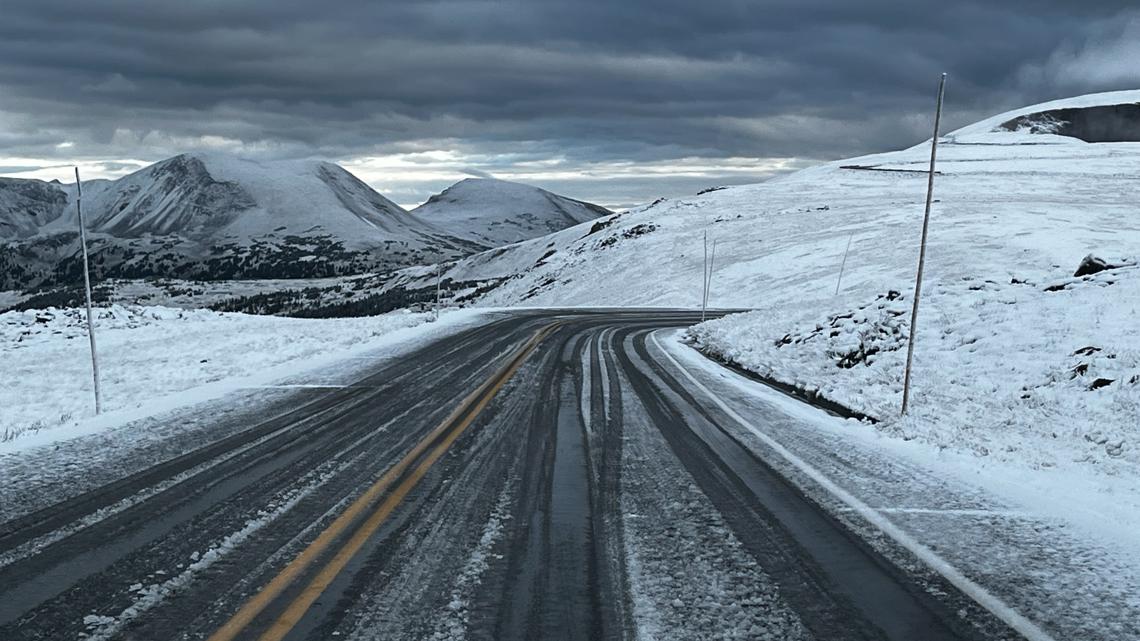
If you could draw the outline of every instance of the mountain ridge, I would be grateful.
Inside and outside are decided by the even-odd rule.
[[[424,217],[408,212],[335,163],[319,160],[258,161],[224,154],[196,152],[175,155],[115,180],[95,180],[82,182],[82,204],[87,223],[94,278],[174,278],[202,280],[241,278],[315,278],[391,270],[452,259],[515,241],[513,235],[478,234],[479,221],[468,218],[456,231],[448,228],[451,216]],[[73,284],[78,274],[76,185],[17,178],[0,178],[0,290]],[[527,238],[569,225],[597,207],[535,188],[502,181],[494,184],[499,191],[544,195],[549,205],[535,218],[511,224],[509,212],[486,223],[489,229],[502,225]],[[550,211],[566,217],[556,224]]]

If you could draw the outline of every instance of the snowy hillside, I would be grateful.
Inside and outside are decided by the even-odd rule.
[[[210,279],[280,277],[316,277],[384,270],[466,255],[483,247],[452,236],[402,209],[335,164],[313,161],[260,162],[213,154],[183,154],[158,163],[115,181],[92,181],[84,184],[83,203],[90,230],[96,277],[148,278],[157,276]],[[5,178],[0,184],[0,242],[0,267],[5,267],[0,289],[15,289],[44,284],[73,283],[77,274],[75,186]]]
[[[612,213],[603,207],[557,195],[539,188],[501,180],[471,178],[457,183],[410,212],[420,219],[444,228],[450,233],[480,244],[487,248],[493,248],[549,234]]]
[[[772,377],[811,388],[884,420],[881,428],[997,457],[1026,458],[1047,466],[1086,460],[1109,466],[1140,460],[1140,438],[1134,427],[1140,401],[1140,327],[1132,320],[1140,300],[1140,270],[1132,268],[1140,251],[1140,213],[1136,205],[1140,144],[1133,142],[1088,143],[1048,131],[1003,126],[1022,117],[1025,123],[1044,113],[1140,103],[1140,91],[1084,97],[1024,108],[948,134],[940,148],[926,277],[926,292],[916,359],[914,414],[904,422],[896,419],[901,392],[900,349],[906,334],[925,193],[929,145],[826,164],[762,184],[724,189],[685,199],[663,201],[545,237],[463,259],[444,271],[445,282],[487,285],[481,305],[628,305],[697,307],[700,299],[703,230],[717,243],[711,305],[758,308],[754,315],[720,321],[693,331],[701,346]],[[1090,252],[1119,267],[1091,276],[1073,277],[1080,263]],[[387,287],[413,288],[431,281],[430,270],[408,269]],[[852,241],[839,295],[834,295],[847,241]]]

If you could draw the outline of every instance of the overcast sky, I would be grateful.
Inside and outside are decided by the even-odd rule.
[[[4,0],[0,16],[0,175],[64,179],[77,162],[87,177],[113,177],[185,150],[216,149],[254,157],[317,157],[337,161],[401,204],[413,205],[469,174],[517,180],[611,206],[623,206],[720,184],[752,182],[815,162],[907,146],[928,138],[938,73],[948,71],[947,121],[953,128],[1014,107],[1073,94],[1140,87],[1140,15],[1133,0],[1103,1],[788,0],[784,1],[691,0],[360,1],[224,0]]]

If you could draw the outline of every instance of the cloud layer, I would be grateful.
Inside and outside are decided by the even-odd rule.
[[[484,173],[525,180],[618,206],[721,182],[747,182],[812,161],[904,146],[924,137],[938,72],[952,75],[947,114],[951,125],[1067,92],[1116,89],[1136,84],[1135,45],[1139,29],[1125,2],[910,2],[819,0],[692,2],[688,0],[356,1],[321,3],[276,0],[183,2],[7,0],[0,26],[0,164],[11,170],[80,161],[91,174],[108,175],[188,149],[220,149],[256,156],[320,156],[344,162],[401,202],[413,203],[464,175]]]

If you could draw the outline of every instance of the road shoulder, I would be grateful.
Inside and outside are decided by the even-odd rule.
[[[490,322],[496,314],[474,309],[445,317],[440,322],[399,329],[361,346],[288,363],[248,375],[213,382],[149,402],[138,407],[108,413],[81,422],[74,427],[49,430],[0,445],[0,481],[8,490],[0,511],[0,523],[56,503],[244,431],[277,416],[282,416],[354,382],[371,372],[433,342]]]
[[[914,556],[882,534],[882,523],[888,523],[931,551],[952,569],[993,597],[993,602],[1031,623],[1028,636],[1040,629],[1039,638],[1121,639],[1140,636],[1140,563],[1129,521],[1136,511],[1112,514],[1098,495],[1096,483],[1076,483],[1041,470],[1020,470],[942,451],[926,445],[883,436],[859,422],[836,418],[719,366],[679,341],[680,332],[660,332],[649,345],[665,350],[680,367],[746,421],[747,426],[736,425],[741,438],[792,481],[898,563],[915,566]],[[776,444],[871,510],[875,525],[805,471],[772,449]],[[1111,496],[1136,497],[1127,491],[1128,479],[1112,479]],[[1081,493],[1092,499],[1080,504]],[[920,564],[913,570],[930,572]]]

